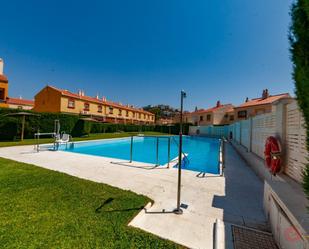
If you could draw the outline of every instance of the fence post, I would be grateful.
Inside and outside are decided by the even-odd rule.
[[[252,152],[252,143],[253,129],[253,119],[254,118],[250,117],[249,128],[250,129],[249,132],[249,137],[250,135],[249,140],[250,138],[249,143],[249,152]]]
[[[285,147],[286,141],[286,129],[287,123],[286,114],[287,104],[291,103],[290,102],[290,100],[287,101],[283,100],[281,101],[279,101],[276,105],[276,113],[275,111],[276,119],[276,135],[279,140],[281,144],[282,152],[281,158],[283,162],[283,165],[285,168],[286,164],[286,145]]]

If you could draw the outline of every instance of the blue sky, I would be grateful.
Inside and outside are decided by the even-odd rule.
[[[247,96],[251,98],[260,96],[263,88],[269,88],[270,93],[293,92],[294,88],[291,76],[292,66],[290,61],[289,46],[287,37],[290,20],[289,12],[292,0],[261,0],[257,1],[239,0],[163,0],[149,1],[145,0],[81,1],[33,1],[11,1],[1,1],[1,24],[0,55],[5,61],[5,72],[10,82],[9,96],[20,96],[31,98],[43,87],[48,84],[74,91],[84,89],[87,95],[94,96],[98,93],[111,100],[143,106],[149,104],[169,104],[177,108],[180,89],[186,90],[188,96],[185,105],[187,110],[191,110],[196,106],[203,108],[211,106],[219,99],[224,103],[240,104]]]

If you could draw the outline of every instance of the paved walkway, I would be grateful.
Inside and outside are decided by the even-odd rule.
[[[22,162],[29,163],[93,181],[106,183],[124,189],[130,190],[147,196],[154,200],[154,204],[147,211],[143,211],[129,224],[191,248],[213,248],[213,239],[214,223],[217,218],[226,222],[258,228],[266,227],[266,221],[263,211],[263,184],[238,155],[231,146],[226,145],[226,168],[224,177],[209,175],[203,178],[196,177],[197,172],[183,170],[182,181],[182,203],[189,205],[182,215],[177,215],[168,212],[174,210],[176,203],[177,169],[150,169],[149,165],[140,163],[128,163],[122,160],[58,151],[44,151],[37,153],[33,151],[33,146],[28,146],[0,148],[0,156]]]

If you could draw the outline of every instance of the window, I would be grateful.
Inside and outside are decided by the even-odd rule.
[[[228,119],[228,114],[225,114],[224,117],[226,119]]]
[[[118,114],[120,116],[122,116],[122,110],[120,108]]]
[[[129,115],[129,111],[126,111],[126,117],[130,116]]]
[[[241,110],[243,111],[238,111],[238,118],[246,118],[247,116],[247,111],[245,110]]]
[[[140,112],[138,116],[139,118],[140,120],[141,118],[141,114]]]
[[[84,111],[89,111],[90,107],[89,103],[84,103]]]
[[[73,99],[69,99],[68,102],[68,108],[74,109],[75,107],[75,101]]]
[[[113,107],[110,106],[109,109],[109,114],[113,114]]]
[[[202,121],[203,121],[203,115],[202,117],[201,115],[199,120]]]
[[[206,118],[208,122],[209,121],[211,120],[211,114],[208,114]]]
[[[103,105],[98,105],[98,112],[101,113],[102,113],[102,109],[103,111],[102,106]]]
[[[18,106],[17,110],[18,109],[23,109],[23,107],[22,106]]]
[[[1,102],[5,101],[5,89],[1,88],[0,91],[0,98]]]
[[[230,121],[233,121],[234,119],[234,115],[231,115],[230,117]]]

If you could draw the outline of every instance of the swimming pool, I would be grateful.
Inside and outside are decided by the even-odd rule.
[[[220,139],[200,137],[184,136],[183,139],[183,151],[187,156],[188,160],[184,160],[183,169],[218,174],[219,172],[219,151]],[[131,138],[123,138],[121,139],[102,140],[76,143],[71,149],[70,145],[67,149],[63,146],[58,149],[60,150],[77,153],[93,155],[119,159],[130,160],[130,152]],[[157,137],[133,137],[133,161],[156,164],[157,160],[157,155],[156,151],[157,145]],[[165,165],[168,161],[168,139],[165,137],[159,137],[158,156],[158,161],[159,165]],[[178,143],[179,141],[178,136],[171,136],[170,149],[170,159],[176,158],[178,154]]]

